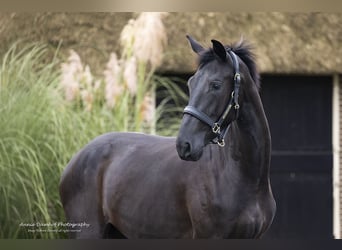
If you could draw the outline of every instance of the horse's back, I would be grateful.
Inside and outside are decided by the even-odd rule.
[[[85,189],[91,184],[97,182],[96,178],[101,177],[101,172],[112,163],[112,161],[115,155],[117,163],[121,159],[126,158],[137,159],[136,151],[139,151],[139,148],[150,148],[151,145],[159,144],[159,148],[171,145],[174,138],[163,137],[147,135],[140,133],[127,133],[111,132],[98,136],[86,145],[78,152],[74,155],[67,165],[62,174],[60,182],[60,192],[63,205],[74,196]]]

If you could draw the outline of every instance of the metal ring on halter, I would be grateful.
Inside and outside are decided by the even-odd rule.
[[[220,125],[219,127],[218,123],[214,123],[213,127],[212,128],[212,132],[216,134],[220,134]]]
[[[224,147],[225,145],[225,143],[224,139],[220,139],[222,140],[218,140],[217,143],[220,147]]]

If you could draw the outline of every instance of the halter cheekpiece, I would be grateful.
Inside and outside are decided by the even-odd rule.
[[[216,122],[207,115],[201,111],[192,106],[186,106],[182,114],[187,114],[192,116],[211,127],[212,131],[216,136],[212,141],[212,143],[217,144],[224,148],[225,144],[224,138],[230,127],[230,123],[223,127],[222,126],[232,108],[236,111],[236,116],[237,118],[240,106],[238,102],[239,92],[241,77],[239,69],[239,65],[237,57],[235,53],[230,49],[227,52],[233,62],[234,72],[234,88],[230,95],[231,97],[229,102],[222,114]]]

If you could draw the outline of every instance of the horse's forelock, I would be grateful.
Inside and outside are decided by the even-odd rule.
[[[241,41],[233,45],[229,46],[225,46],[226,50],[231,50],[245,63],[248,68],[250,74],[258,89],[260,88],[260,77],[255,61],[255,56],[252,51],[252,49],[253,49],[251,45],[242,40]],[[212,48],[210,48],[199,54],[199,66],[200,68],[212,61],[216,58],[215,54]]]

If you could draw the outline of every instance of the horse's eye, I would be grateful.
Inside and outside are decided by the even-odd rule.
[[[219,90],[220,89],[222,84],[220,84],[222,83],[218,81],[214,81],[210,83],[210,90]]]

